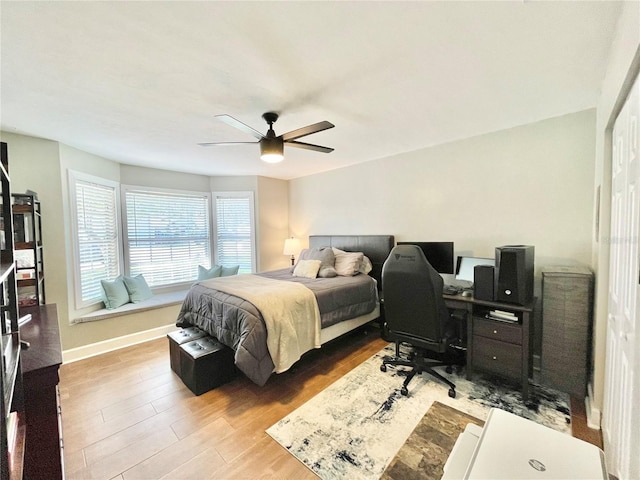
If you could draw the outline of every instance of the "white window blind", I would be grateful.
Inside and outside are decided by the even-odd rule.
[[[118,276],[120,271],[118,203],[119,199],[117,183],[89,177],[79,173],[70,171],[71,200],[74,216],[74,229],[76,262],[76,305],[82,307],[95,303],[101,299],[101,280],[111,280]]]
[[[210,266],[211,254],[209,195],[205,193],[189,192],[182,192],[126,186],[124,190],[125,232],[125,252],[129,275],[143,274],[149,286],[168,285],[196,280],[198,265]]]
[[[253,192],[214,192],[216,232],[215,240],[216,264],[229,267],[239,265],[239,273],[251,273],[255,271],[255,248]]]

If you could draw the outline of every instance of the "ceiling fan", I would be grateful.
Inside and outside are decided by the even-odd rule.
[[[274,112],[266,112],[262,116],[269,126],[268,132],[264,135],[258,131],[229,115],[215,115],[218,119],[249,134],[258,139],[258,142],[217,142],[197,143],[202,146],[253,144],[258,143],[260,146],[262,160],[269,163],[276,163],[282,161],[284,157],[283,152],[285,143],[289,146],[327,153],[331,152],[335,149],[327,147],[296,141],[296,139],[335,127],[332,123],[325,121],[320,122],[297,129],[281,135],[276,136],[273,127],[279,116]]]

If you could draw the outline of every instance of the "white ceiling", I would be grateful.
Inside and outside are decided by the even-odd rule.
[[[1,130],[51,139],[123,163],[211,175],[262,175],[279,178],[294,178],[595,107],[620,6],[620,2],[550,2],[528,1],[498,2],[211,2],[4,2],[0,3],[1,35]],[[273,110],[282,114],[274,129],[279,134],[326,119],[337,127],[299,140],[336,148],[329,154],[285,147],[285,160],[276,166],[260,162],[258,145],[199,147],[197,142],[254,141],[250,136],[215,119],[213,115],[228,114],[262,132],[267,132],[261,113]]]

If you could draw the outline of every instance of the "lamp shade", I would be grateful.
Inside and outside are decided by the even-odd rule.
[[[288,255],[295,256],[299,254],[301,250],[300,240],[292,237],[285,240],[283,251],[283,255]]]
[[[283,141],[281,137],[272,138],[266,137],[260,140],[261,160],[262,160],[268,163],[278,163],[284,159],[283,150]]]

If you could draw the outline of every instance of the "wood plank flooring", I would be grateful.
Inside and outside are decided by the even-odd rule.
[[[287,373],[272,376],[264,387],[259,387],[242,377],[200,396],[194,396],[170,369],[167,338],[159,339],[61,366],[60,381],[66,478],[72,480],[92,479],[119,480],[143,479],[280,478],[312,479],[316,476],[265,433],[266,429],[387,345],[374,327],[367,332],[361,330],[348,335],[319,350],[310,352]],[[583,406],[580,414],[580,402],[574,402],[576,410],[573,435],[595,443],[600,433],[587,428]]]

